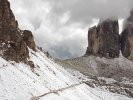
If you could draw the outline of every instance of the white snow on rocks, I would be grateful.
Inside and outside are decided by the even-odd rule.
[[[29,60],[34,62],[36,68],[32,69],[27,65],[23,63],[16,63],[11,61],[7,61],[0,57],[0,100],[31,100],[33,97],[39,97],[40,100],[133,100],[127,97],[115,94],[105,91],[103,91],[99,89],[94,89],[81,82],[89,80],[85,77],[85,76],[78,72],[70,71],[67,70],[55,63],[50,59],[45,56],[45,54],[40,51],[35,52],[29,49],[30,53],[30,58]],[[40,96],[46,93],[48,93],[49,94],[41,97],[38,96]],[[52,93],[54,91],[57,93]]]

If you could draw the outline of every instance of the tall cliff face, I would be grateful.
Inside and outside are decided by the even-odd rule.
[[[24,32],[22,31],[18,28],[18,23],[15,19],[15,17],[10,8],[10,2],[9,4],[8,0],[0,0],[0,54],[4,59],[9,60],[13,60],[17,62],[21,61],[26,62],[27,62],[27,58],[29,57],[29,54],[27,46],[28,46],[32,49],[35,50],[35,45],[31,47],[32,46],[27,43],[30,41],[31,41],[30,39],[32,39],[32,42],[32,43],[29,44],[35,44],[33,37],[31,36],[32,38],[26,38],[26,40],[23,38],[27,37],[25,31]],[[31,32],[30,34],[32,34]]]
[[[106,19],[108,20],[100,20],[100,21],[97,27],[95,26],[89,29],[88,34],[88,47],[86,53],[86,55],[92,55],[104,57],[109,58],[114,58],[119,57],[119,52],[120,54],[119,49],[120,49],[119,40],[120,42],[119,34],[119,30],[118,21],[116,20]]]
[[[123,56],[124,56],[129,59],[132,60],[133,60],[133,10],[132,10],[130,15],[128,19],[127,18],[125,25],[126,23],[125,28],[121,34],[121,49]]]

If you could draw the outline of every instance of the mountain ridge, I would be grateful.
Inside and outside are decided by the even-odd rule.
[[[108,74],[106,69],[110,68],[106,63],[106,59],[96,58],[91,56],[87,57],[87,61],[91,62],[92,65],[89,72],[87,72],[87,75],[83,75],[80,69],[74,69],[68,68],[64,65],[59,65],[57,61],[57,64],[54,59],[50,58],[48,53],[45,53],[37,49],[32,32],[27,30],[23,30],[19,29],[18,24],[12,11],[10,8],[10,3],[6,0],[0,0],[0,57],[0,99],[3,100],[60,100],[132,100],[133,96],[132,89],[132,81],[129,80],[125,81],[122,80],[123,84],[117,81],[112,77],[108,78],[108,77],[103,75],[104,77],[99,77],[95,75],[88,75],[95,72],[100,72],[102,76],[102,71],[103,70]],[[96,68],[98,64],[104,62],[107,66],[102,67],[104,65],[99,66],[99,69],[103,69],[101,70],[95,70],[91,69],[92,67]],[[69,63],[68,67],[74,66],[78,67],[78,63],[76,61],[76,65],[72,66],[74,64]],[[129,60],[125,60],[129,63],[127,64],[133,64]],[[119,71],[126,71],[128,70],[123,68]],[[125,77],[129,76],[130,73],[126,73]],[[132,74],[132,68],[129,66],[130,70]],[[112,73],[116,73],[118,71],[112,71],[111,69]],[[119,70],[120,66],[117,66],[118,70]],[[122,61],[123,61],[127,58],[123,58]],[[78,62],[82,64],[82,61]],[[96,64],[98,60],[100,62]],[[89,70],[86,67],[85,70]],[[63,64],[62,60],[60,63]],[[81,69],[84,67],[80,66]],[[118,78],[119,76],[115,77]]]

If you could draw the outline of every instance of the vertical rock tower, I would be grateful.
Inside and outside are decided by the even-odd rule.
[[[125,27],[122,33],[121,34],[121,49],[123,56],[124,56],[129,59],[132,60],[133,60],[133,10],[132,10],[129,17],[126,21],[125,23]]]
[[[119,57],[120,50],[120,46],[119,44],[120,40],[119,35],[119,29],[118,20],[108,19],[106,20],[100,20],[99,24],[97,25],[99,26],[95,26],[89,29],[88,34],[88,47],[86,53],[86,55],[93,55],[103,57],[110,58],[114,58]]]

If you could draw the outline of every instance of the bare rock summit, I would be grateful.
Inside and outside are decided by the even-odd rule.
[[[119,29],[118,20],[106,19],[108,20],[100,20],[99,24],[97,25],[99,26],[95,26],[89,29],[88,34],[88,47],[86,53],[86,55],[91,55],[103,57],[110,58],[115,58],[119,57],[120,50],[120,46],[119,44],[120,40],[119,33]]]

